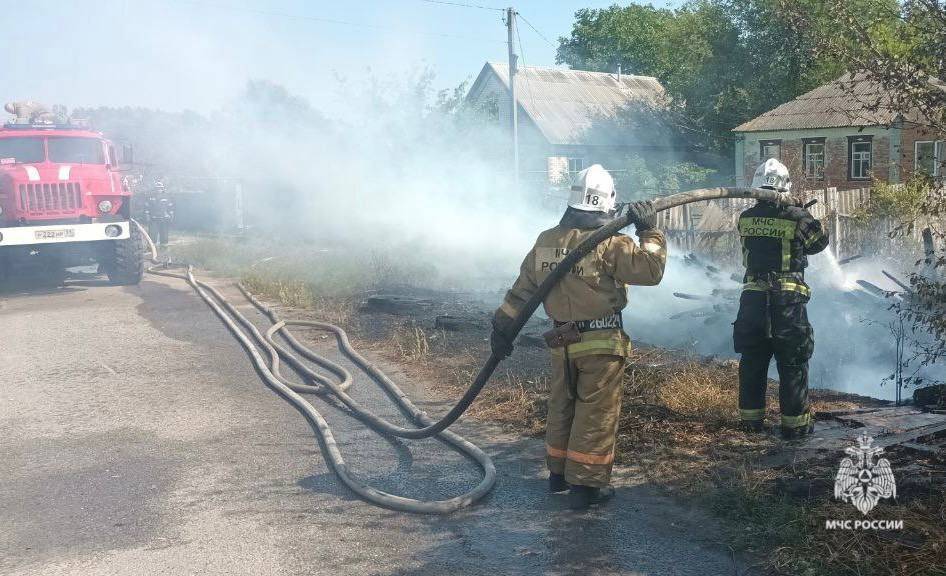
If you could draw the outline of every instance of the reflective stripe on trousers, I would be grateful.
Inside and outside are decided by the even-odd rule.
[[[740,409],[740,419],[744,421],[759,421],[764,419],[765,409]]]

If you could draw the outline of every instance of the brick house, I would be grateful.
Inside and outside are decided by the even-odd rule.
[[[847,75],[817,88],[735,128],[735,172],[737,185],[747,185],[759,163],[767,158],[778,158],[789,168],[795,186],[805,189],[819,189],[834,187],[840,190],[868,187],[875,180],[897,183],[907,180],[917,171],[942,178],[946,149],[942,135],[937,137],[919,126],[916,118],[910,118],[884,107],[881,88],[874,83]]]
[[[666,109],[664,88],[654,77],[529,66],[518,68],[517,90],[521,171],[524,179],[557,183],[565,181],[568,176],[598,162],[610,169],[633,157],[639,157],[666,164],[688,154],[688,147],[672,140],[668,130],[660,128],[661,111]],[[466,104],[484,114],[489,122],[506,130],[511,124],[511,99],[507,64],[487,62],[466,95]]]

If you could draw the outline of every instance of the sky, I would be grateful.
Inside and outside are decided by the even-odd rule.
[[[0,97],[4,102],[20,99],[75,106],[142,106],[172,111],[193,110],[204,113],[225,105],[251,78],[279,83],[327,112],[342,105],[339,79],[354,83],[370,75],[391,79],[428,67],[435,73],[435,87],[450,88],[475,77],[485,61],[506,59],[506,30],[496,0],[454,0],[485,8],[462,7],[426,0],[354,0],[340,1],[269,0],[0,0],[6,56],[0,64]],[[574,12],[582,7],[601,8],[617,3],[612,0],[520,0],[515,8],[539,33],[520,20],[522,59],[526,65],[554,66],[556,39],[570,32]],[[651,3],[661,6],[679,6],[681,1],[659,0]]]

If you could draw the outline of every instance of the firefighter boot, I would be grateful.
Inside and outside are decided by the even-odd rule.
[[[740,428],[743,432],[750,433],[760,433],[764,431],[764,426],[762,420],[745,420],[740,422]]]
[[[549,478],[549,493],[561,493],[569,490],[570,486],[566,481],[564,474],[550,473]]]
[[[802,440],[813,432],[813,423],[809,423],[799,427],[787,427],[783,425],[781,429],[782,438],[787,441],[793,441]]]
[[[569,494],[569,504],[571,509],[576,510],[584,510],[594,505],[604,504],[614,496],[615,492],[614,488],[609,485],[602,488],[578,485],[572,485]]]

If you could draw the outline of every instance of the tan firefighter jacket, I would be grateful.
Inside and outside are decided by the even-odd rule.
[[[622,234],[616,235],[601,243],[580,261],[551,291],[543,303],[548,316],[558,322],[593,320],[607,317],[624,309],[628,302],[627,285],[656,285],[662,280],[667,256],[666,241],[662,232],[654,229],[640,233],[640,247],[629,237]],[[571,249],[577,246],[596,230],[570,228],[559,225],[541,233],[534,246],[522,263],[519,276],[493,317],[496,326],[504,330],[542,282]],[[569,358],[600,354],[629,355],[631,341],[620,327],[582,332],[582,341],[568,346]],[[553,354],[562,354],[562,349],[553,349]]]

